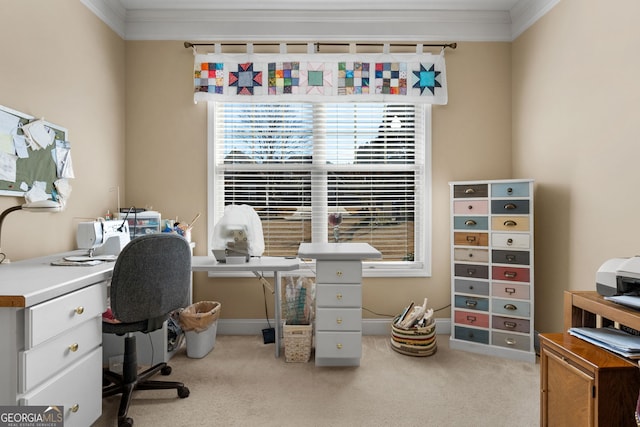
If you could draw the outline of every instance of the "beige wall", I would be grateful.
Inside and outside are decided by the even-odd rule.
[[[125,42],[78,1],[45,1],[3,0],[0,9],[2,16],[0,33],[0,104],[67,128],[72,146],[73,163],[76,179],[70,180],[73,190],[65,212],[54,214],[12,213],[5,220],[2,232],[2,249],[10,259],[16,260],[74,249],[76,226],[79,219],[99,217],[116,204],[117,191],[110,190],[119,186],[124,200],[125,94],[124,54]],[[24,198],[2,196],[0,200],[0,211],[24,202]]]
[[[447,76],[450,87],[448,105],[433,107],[433,262],[431,278],[403,278],[365,279],[363,305],[374,312],[394,315],[412,300],[419,301],[428,296],[431,308],[445,307],[450,303],[449,194],[448,182],[454,180],[511,178],[511,48],[509,43],[460,43],[455,51],[447,50]],[[138,41],[126,43],[127,83],[126,97],[127,127],[127,205],[150,206],[162,213],[163,217],[177,217],[188,221],[198,212],[206,215],[207,199],[207,171],[206,106],[203,102],[194,106],[191,85],[193,54],[179,41]],[[264,306],[261,286],[256,279],[209,279],[205,273],[195,273],[195,300],[215,300],[223,303],[222,317],[264,319]],[[192,239],[197,243],[195,254],[204,255],[208,238],[205,220],[201,220],[194,228]],[[438,317],[450,317],[449,309],[438,313]],[[272,300],[269,296],[269,314],[273,316]],[[367,311],[363,316],[372,317]]]
[[[604,2],[596,0],[564,0],[513,43],[513,163],[515,176],[536,178],[536,233],[536,328],[540,331],[558,331],[562,329],[562,299],[564,290],[595,290],[595,275],[599,266],[608,258],[632,256],[640,253],[638,222],[640,203],[637,188],[640,153],[640,86],[638,76],[640,65],[640,27],[636,24],[640,11],[640,3],[635,0]]]

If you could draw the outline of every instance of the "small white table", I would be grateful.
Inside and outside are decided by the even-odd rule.
[[[192,271],[203,271],[220,273],[227,272],[251,272],[255,273],[267,271],[271,271],[274,273],[275,305],[274,309],[275,313],[275,357],[278,358],[280,354],[281,330],[281,289],[280,272],[296,270],[299,268],[299,260],[295,258],[273,257],[252,257],[248,262],[239,264],[232,264],[220,263],[212,256],[192,256]]]

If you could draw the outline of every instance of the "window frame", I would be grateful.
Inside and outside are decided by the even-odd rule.
[[[431,104],[420,105],[423,110],[424,121],[423,174],[423,179],[420,185],[422,189],[422,197],[416,197],[416,210],[420,208],[422,224],[414,224],[416,237],[421,229],[426,235],[416,238],[416,253],[422,253],[422,262],[410,261],[405,262],[397,261],[392,262],[368,261],[363,261],[363,277],[431,277],[432,251],[432,111]],[[216,194],[217,179],[216,168],[215,130],[216,126],[215,107],[216,102],[211,101],[207,103],[207,205],[208,209],[207,222],[207,254],[211,254],[212,246],[211,238],[215,225],[221,218],[220,210],[216,209],[218,203],[224,203],[224,194]],[[209,277],[244,277],[253,276],[253,273],[241,272],[227,272],[221,273],[209,272]],[[313,263],[301,262],[301,269],[310,269],[315,270]]]

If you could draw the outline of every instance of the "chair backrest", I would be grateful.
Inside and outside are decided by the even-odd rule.
[[[176,234],[159,233],[142,236],[134,239],[123,248],[115,262],[110,291],[111,308],[116,319],[126,323],[132,323],[165,316],[172,311],[188,304],[188,297],[191,280],[191,250],[188,242],[182,237]]]

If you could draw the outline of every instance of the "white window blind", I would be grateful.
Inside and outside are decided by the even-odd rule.
[[[375,268],[412,269],[427,270],[429,209],[429,185],[427,129],[429,106],[408,104],[354,103],[319,104],[315,103],[262,104],[218,103],[210,104],[212,189],[214,223],[221,218],[225,206],[231,204],[246,204],[254,207],[262,220],[266,256],[295,256],[300,242],[367,242],[382,252],[383,260],[370,265]],[[336,228],[331,221],[337,217],[342,220]]]

